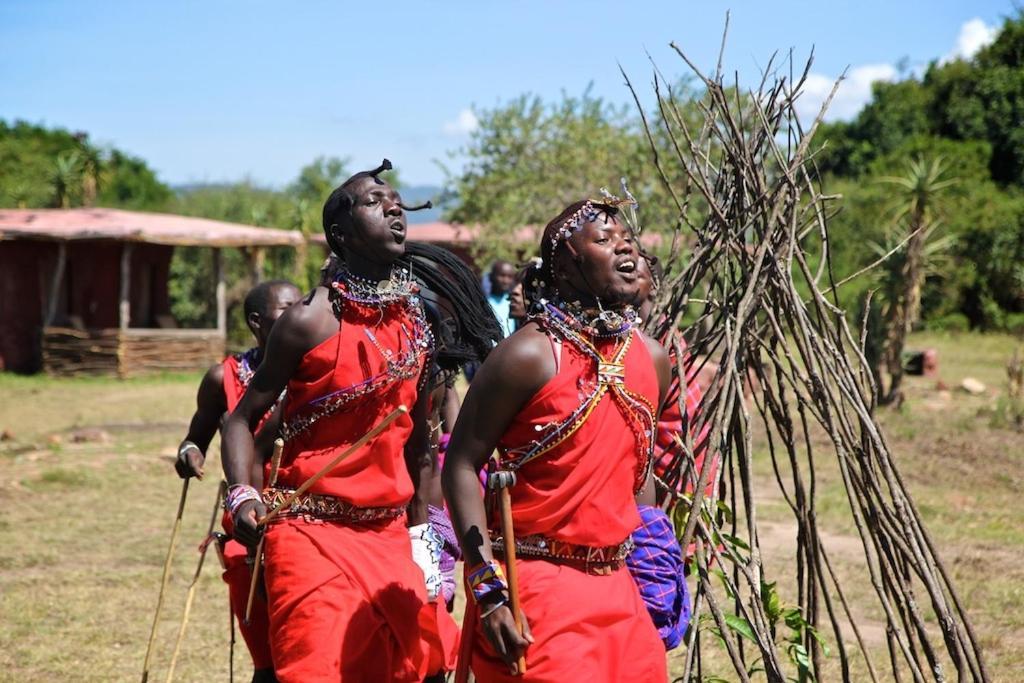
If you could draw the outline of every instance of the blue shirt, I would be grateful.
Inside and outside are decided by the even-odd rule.
[[[515,330],[515,323],[510,317],[510,295],[507,293],[502,295],[492,294],[488,294],[487,299],[498,321],[503,333],[506,338],[512,334]]]

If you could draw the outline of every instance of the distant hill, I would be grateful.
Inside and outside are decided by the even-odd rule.
[[[409,185],[401,188],[401,194],[404,202],[410,205],[420,204],[430,199],[435,203],[435,208],[409,213],[408,222],[414,224],[435,222],[441,220],[442,210],[437,206],[443,189],[442,187],[433,185]],[[214,189],[228,189],[234,187],[238,183],[225,182],[204,183],[200,182],[171,185],[171,190],[180,196],[201,190]]]

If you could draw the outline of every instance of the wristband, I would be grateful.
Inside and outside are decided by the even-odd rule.
[[[263,501],[259,491],[250,485],[238,484],[231,486],[224,502],[224,507],[233,518],[241,505],[246,502],[251,501]]]
[[[508,601],[506,598],[502,597],[500,600],[479,615],[479,619],[483,619],[489,616],[495,612],[501,607],[507,605]]]
[[[178,456],[181,459],[185,459],[185,454],[191,449],[196,449],[205,460],[205,455],[195,442],[186,441],[179,447]]]
[[[485,597],[497,591],[505,592],[509,589],[501,566],[494,560],[480,565],[469,572],[467,579],[475,600],[479,603]]]
[[[442,590],[443,578],[440,569],[441,552],[443,547],[443,539],[429,522],[409,527],[408,531],[412,548],[412,558],[424,573],[428,601],[435,601]]]

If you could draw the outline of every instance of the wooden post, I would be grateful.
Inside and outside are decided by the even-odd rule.
[[[125,242],[122,251],[120,269],[119,323],[119,327],[122,331],[128,329],[130,322],[130,312],[131,256],[133,252],[133,244],[130,242]]]
[[[246,250],[249,262],[250,272],[251,286],[256,286],[263,280],[263,272],[265,260],[265,248],[258,246],[253,246]]]
[[[215,290],[216,294],[217,324],[217,330],[226,337],[226,288],[223,257],[220,248],[213,248],[214,267],[216,282]]]
[[[58,243],[58,250],[57,261],[51,282],[48,305],[44,321],[44,326],[48,326],[52,324],[55,316],[60,297],[65,269],[66,269],[66,242],[62,241]]]

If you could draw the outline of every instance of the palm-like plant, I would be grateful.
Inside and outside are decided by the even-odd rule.
[[[942,225],[938,200],[942,192],[955,183],[956,179],[943,177],[947,170],[942,156],[930,159],[916,158],[908,162],[907,171],[903,176],[884,176],[879,181],[897,187],[893,225],[897,227],[897,235],[904,243],[903,258],[889,261],[886,291],[885,340],[883,351],[883,362],[890,376],[888,391],[879,390],[881,403],[899,402],[903,373],[902,356],[907,336],[920,316],[922,286],[934,260],[951,242],[951,238],[933,239]]]
[[[68,208],[75,202],[75,195],[82,190],[82,182],[83,168],[80,154],[76,151],[59,154],[55,160],[51,175],[51,185],[53,193],[53,206],[60,208]]]

